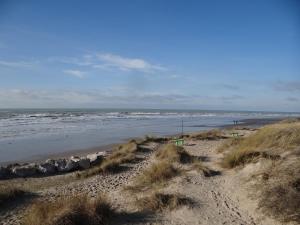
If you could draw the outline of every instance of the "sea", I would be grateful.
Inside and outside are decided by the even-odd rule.
[[[263,118],[300,117],[299,113],[257,112],[233,111],[193,110],[169,110],[147,109],[0,109],[0,165],[9,162],[14,162],[30,160],[42,158],[52,155],[108,145],[115,143],[119,143],[131,138],[142,137],[146,135],[158,136],[163,135],[174,135],[183,132],[201,131],[232,124],[234,120],[239,120]]]

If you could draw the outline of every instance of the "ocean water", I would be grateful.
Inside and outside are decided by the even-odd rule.
[[[4,109],[0,111],[0,164],[4,162],[35,159],[58,153],[106,145],[121,142],[128,138],[141,137],[147,134],[152,135],[170,135],[180,133],[182,128],[181,126],[182,120],[184,132],[212,129],[227,124],[232,124],[232,120],[240,120],[254,118],[271,118],[293,116],[299,116],[299,114],[285,113],[257,112],[202,111],[200,110],[161,110],[103,109],[21,109],[15,110]]]

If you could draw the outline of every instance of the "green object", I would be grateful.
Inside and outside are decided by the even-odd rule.
[[[175,139],[175,141],[174,141],[176,146],[182,146],[184,143],[184,139]]]
[[[239,133],[234,132],[230,134],[234,137],[239,137],[240,136]]]

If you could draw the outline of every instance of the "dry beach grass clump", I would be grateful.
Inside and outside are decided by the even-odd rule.
[[[193,158],[189,153],[185,151],[183,147],[179,146],[176,146],[172,144],[168,144],[164,146],[164,147],[157,151],[155,155],[158,160],[161,161],[165,161],[183,163],[188,163],[192,162]]]
[[[65,199],[64,198],[56,200],[55,202],[38,202],[32,205],[27,214],[23,220],[24,225],[87,225],[99,225],[110,224],[111,219],[114,211],[111,205],[105,196],[99,196],[97,199],[93,200],[88,199],[86,196],[79,196]]]
[[[83,171],[77,173],[77,177],[82,178],[84,178],[96,175],[100,173],[115,173],[120,171],[121,169],[121,165],[125,163],[130,163],[135,161],[136,157],[136,153],[139,149],[139,145],[137,144],[135,140],[132,140],[127,143],[118,146],[108,157],[104,159],[100,165],[94,167],[87,170]]]
[[[226,153],[221,164],[226,168],[232,168],[254,162],[257,169],[255,173],[251,175],[251,179],[257,178],[257,191],[259,194],[259,206],[265,213],[282,221],[293,221],[300,222],[300,122],[297,120],[286,120],[276,124],[265,126],[250,136],[237,140],[231,140],[220,147]]]
[[[191,206],[193,203],[190,199],[180,194],[167,194],[156,191],[150,195],[136,200],[136,204],[140,210],[145,211],[151,211],[153,212],[158,211],[160,212],[166,209],[169,210],[173,210],[179,207],[184,206]]]
[[[185,138],[196,140],[216,140],[225,139],[228,137],[226,136],[225,136],[221,130],[219,130],[215,129],[215,130],[204,131],[196,133],[188,134],[189,135],[184,135]]]
[[[151,165],[148,169],[144,170],[140,175],[138,175],[134,181],[133,185],[127,187],[126,189],[131,190],[135,190],[150,189],[154,187],[161,186],[162,186],[170,179],[176,176],[180,173],[180,170],[174,167],[170,162],[163,161],[161,162],[155,163]]]
[[[234,141],[230,140],[230,144],[226,143],[221,149],[227,148],[227,146],[231,148],[229,153],[224,156],[223,163],[224,167],[232,168],[237,166],[243,164],[250,162],[254,159],[260,157],[272,156],[276,158],[275,156],[294,149],[295,148],[300,146],[300,123],[279,123],[277,124],[269,125],[262,128],[258,131],[252,135],[246,138],[242,138]]]

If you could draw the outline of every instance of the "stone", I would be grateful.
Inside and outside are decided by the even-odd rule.
[[[68,160],[67,159],[66,164],[64,170],[64,172],[70,172],[78,169],[79,167],[79,163],[78,161]]]
[[[40,173],[45,174],[54,174],[56,172],[56,168],[55,163],[50,161],[51,162],[47,161],[49,162],[41,163],[38,167],[38,169]]]
[[[87,158],[80,158],[80,160],[78,162],[80,168],[82,169],[86,169],[90,168],[91,164],[89,159]]]
[[[96,152],[98,153],[89,154],[85,157],[90,160],[91,167],[92,166],[94,166],[101,163],[104,157],[106,152]]]
[[[55,161],[55,166],[58,172],[64,172],[66,164],[66,160],[64,159],[59,159]]]
[[[37,175],[38,171],[37,169],[37,165],[35,164],[29,164],[27,165],[20,166],[14,167],[12,169],[12,173],[15,175],[19,177],[27,177]]]
[[[12,176],[10,169],[6,167],[0,167],[0,179],[4,179],[9,178]]]

